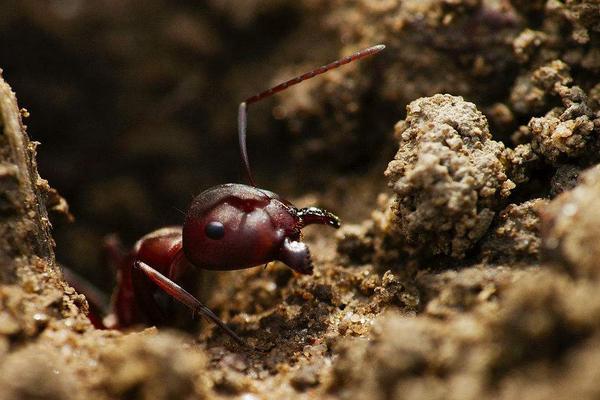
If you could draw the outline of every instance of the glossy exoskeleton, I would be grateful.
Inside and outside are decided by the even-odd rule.
[[[277,259],[301,274],[312,274],[313,267],[309,249],[301,240],[301,229],[310,224],[324,224],[338,229],[341,221],[333,214],[317,207],[297,208],[273,192],[257,188],[249,165],[246,147],[246,129],[247,105],[268,97],[293,85],[353,61],[375,54],[383,49],[384,45],[377,45],[363,50],[285,82],[246,100],[239,105],[238,130],[241,154],[250,185],[238,184],[224,184],[207,189],[193,199],[182,227],[166,227],[150,233],[138,241],[118,270],[118,285],[114,298],[114,311],[112,327],[121,328],[139,324],[163,325],[167,317],[157,302],[157,292],[161,290],[190,308],[194,314],[200,314],[212,320],[238,342],[244,342],[209,309],[177,283],[194,267],[209,270],[236,270],[262,265]]]

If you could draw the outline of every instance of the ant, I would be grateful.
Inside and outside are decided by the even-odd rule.
[[[278,260],[300,274],[313,274],[313,266],[308,246],[301,241],[301,229],[308,225],[317,224],[327,225],[336,229],[340,227],[340,219],[332,213],[318,207],[297,208],[288,201],[268,190],[258,188],[251,171],[246,146],[247,107],[303,81],[357,60],[376,54],[384,49],[385,45],[375,45],[284,82],[254,96],[248,98],[238,106],[238,132],[241,157],[250,185],[232,183],[219,185],[205,190],[194,198],[187,213],[182,227],[166,227],[145,235],[134,246],[131,252],[118,265],[118,284],[114,297],[114,320],[110,327],[123,328],[138,324],[163,325],[166,319],[155,295],[162,291],[191,309],[194,315],[199,314],[213,321],[238,343],[244,345],[244,341],[215,314],[176,282],[182,280],[183,275],[194,267],[210,270],[232,270],[249,268]],[[97,326],[104,327],[93,313],[89,316]]]

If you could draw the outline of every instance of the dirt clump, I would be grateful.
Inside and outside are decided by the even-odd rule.
[[[539,213],[549,202],[544,199],[534,199],[521,204],[511,204],[499,213],[496,223],[481,242],[481,255],[488,262],[497,262],[501,260],[512,264],[520,262],[525,263],[535,263],[539,258],[541,244],[540,229],[540,220]]]
[[[596,121],[596,116],[588,105],[589,101],[584,91],[579,86],[573,86],[568,65],[562,61],[556,60],[534,71],[532,76],[535,85],[542,88],[541,94],[559,96],[563,106],[554,108],[543,117],[531,119],[528,126],[532,139],[532,149],[550,162],[555,162],[569,158],[577,157],[586,152],[595,158],[594,152],[597,147],[595,137],[600,126],[600,121]]]
[[[597,166],[583,172],[579,178],[579,184],[574,189],[564,192],[558,196],[542,211],[542,250],[544,258],[549,262],[563,268],[575,277],[597,278],[600,276],[600,270],[598,266],[598,248],[597,244],[599,220],[598,205],[598,197],[600,193],[600,170]]]
[[[394,208],[398,233],[409,245],[433,255],[442,254],[462,258],[487,231],[502,200],[509,196],[516,185],[509,177],[510,153],[503,144],[493,140],[485,118],[472,103],[465,102],[462,98],[445,95],[437,95],[430,98],[423,98],[411,103],[407,108],[407,119],[396,126],[396,135],[399,139],[399,149],[394,161],[390,162],[385,173],[396,196]]]

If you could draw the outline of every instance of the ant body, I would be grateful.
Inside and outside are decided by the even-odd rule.
[[[238,130],[241,156],[250,185],[238,184],[224,184],[207,189],[193,199],[182,227],[166,227],[153,232],[140,239],[119,267],[118,285],[114,298],[114,327],[123,328],[137,324],[161,325],[165,320],[155,296],[160,290],[187,306],[196,314],[201,314],[214,322],[239,343],[244,344],[243,340],[202,303],[176,283],[188,271],[194,267],[210,270],[231,270],[248,268],[278,260],[300,274],[312,274],[313,267],[308,247],[300,238],[301,228],[313,224],[324,224],[338,229],[341,221],[333,214],[317,207],[297,208],[273,192],[258,188],[251,172],[246,146],[247,106],[286,89],[291,86],[353,61],[375,54],[384,49],[384,45],[377,45],[363,50],[287,81],[247,99],[239,105]]]

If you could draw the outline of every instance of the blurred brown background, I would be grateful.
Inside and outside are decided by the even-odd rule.
[[[146,233],[161,226],[180,223],[191,196],[212,185],[232,181],[243,181],[236,138],[237,105],[242,99],[288,76],[338,57],[341,44],[312,16],[313,6],[293,1],[177,1],[145,0],[105,1],[58,0],[45,2],[29,1],[0,3],[0,63],[21,104],[32,114],[26,121],[32,139],[43,143],[39,148],[39,171],[68,201],[76,220],[71,225],[60,219],[54,221],[58,258],[63,264],[85,275],[105,289],[111,288],[113,272],[107,267],[102,250],[103,237],[114,231],[129,245]],[[268,100],[250,109],[249,142],[251,161],[260,184],[272,190],[285,190],[290,197],[321,187],[325,179],[309,172],[314,166],[302,152],[291,153],[296,143],[306,143],[306,129],[292,129],[271,115],[275,100]],[[324,160],[317,140],[315,152],[320,169],[337,171],[363,163],[365,155],[344,156],[342,164]]]

